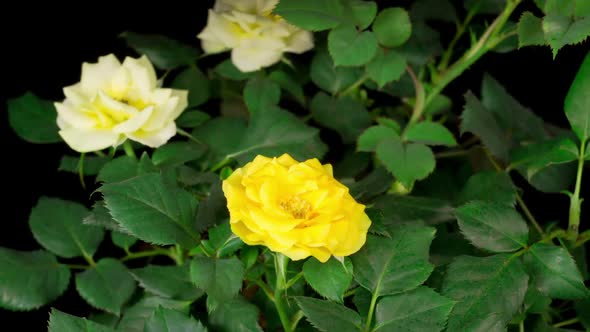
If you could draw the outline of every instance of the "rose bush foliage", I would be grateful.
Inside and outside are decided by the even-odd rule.
[[[58,171],[69,172],[89,194],[75,201],[42,196],[31,209],[29,227],[40,249],[24,252],[0,246],[0,307],[10,311],[46,310],[49,331],[421,331],[579,331],[590,328],[587,252],[590,234],[584,218],[582,182],[590,135],[590,56],[586,53],[563,100],[568,129],[546,123],[538,114],[519,103],[501,83],[486,73],[480,87],[469,87],[461,100],[447,96],[447,87],[489,52],[518,52],[521,47],[536,47],[555,57],[564,46],[586,52],[581,44],[588,36],[589,7],[582,1],[476,0],[472,1],[418,0],[399,4],[354,0],[217,0],[189,45],[162,35],[121,34],[131,50],[123,59],[107,52],[82,64],[80,80],[65,88],[63,100],[43,100],[30,92],[8,101],[9,121],[15,133],[32,144],[66,144],[72,151],[63,157]],[[530,191],[540,195],[568,195],[570,206],[557,221],[530,212]],[[63,311],[55,302],[70,288],[87,304],[83,318]],[[440,26],[456,31],[454,39],[440,38]]]

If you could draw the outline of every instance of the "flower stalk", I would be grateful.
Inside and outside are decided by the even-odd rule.
[[[274,302],[282,325],[285,332],[293,332],[293,326],[289,317],[287,310],[288,305],[286,301],[286,296],[287,284],[286,277],[288,261],[289,259],[285,255],[278,253],[275,254],[275,266],[276,280],[274,294]]]

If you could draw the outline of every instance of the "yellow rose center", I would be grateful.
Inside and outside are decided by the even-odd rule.
[[[290,213],[294,218],[299,219],[306,219],[310,213],[312,209],[312,205],[307,201],[297,196],[294,196],[290,198],[282,201],[278,204],[284,211]]]

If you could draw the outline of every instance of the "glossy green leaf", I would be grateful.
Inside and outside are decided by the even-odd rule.
[[[62,200],[57,198],[41,197],[32,210],[29,219],[29,225],[34,237],[43,247],[59,256],[68,258],[82,256],[92,256],[96,251],[104,236],[104,230],[100,228],[90,226],[83,223],[83,219],[87,216],[89,211],[82,205],[76,202]]]
[[[230,299],[236,296],[241,288],[244,274],[244,269],[241,261],[234,257],[223,259],[218,259],[203,257],[196,257],[191,261],[190,270],[190,276],[195,285],[206,292],[208,296],[212,297],[217,301],[222,302]]]
[[[453,301],[439,294],[430,288],[422,286],[414,290],[404,293],[385,297],[380,300],[376,307],[376,322],[375,331],[406,331],[410,332],[427,331],[442,331],[446,324],[447,318],[453,307],[454,303]]]
[[[198,159],[205,153],[206,147],[190,142],[180,142],[170,142],[158,148],[153,152],[152,161],[154,165],[161,168],[180,165]]]
[[[237,142],[241,142],[247,130],[247,125],[244,120],[232,117],[216,117],[206,122],[192,131],[193,136],[203,142],[208,146],[208,159],[211,159],[215,162],[223,160],[224,157],[235,149]]]
[[[511,167],[521,170],[526,174],[526,178],[530,180],[536,174],[540,171],[552,165],[563,164],[571,162],[578,159],[578,146],[569,138],[556,138],[523,145],[522,147],[515,149],[511,152]]]
[[[338,0],[283,0],[278,3],[273,12],[285,18],[288,22],[297,26],[305,30],[318,31],[333,28],[341,23],[344,10],[343,4]]]
[[[196,66],[192,66],[187,68],[178,74],[171,83],[172,88],[184,90],[188,91],[188,108],[196,107],[206,102],[210,96],[210,87],[209,80]]]
[[[200,201],[196,221],[196,227],[198,231],[204,230],[213,225],[223,222],[228,216],[227,202],[222,190],[222,185],[220,180],[216,179],[211,185],[209,194],[205,199]]]
[[[127,234],[114,231],[112,232],[111,233],[111,241],[117,246],[123,249],[128,251],[130,247],[138,241],[138,239],[132,236]]]
[[[120,226],[112,217],[110,213],[106,207],[105,202],[101,200],[94,203],[93,207],[91,212],[84,217],[83,222],[84,224],[89,225],[96,227],[100,227],[105,229],[121,233],[126,233]]]
[[[215,72],[222,77],[227,79],[241,81],[252,77],[256,75],[256,72],[243,72],[238,69],[233,63],[231,59],[227,59],[217,65],[214,69]]]
[[[349,2],[350,9],[352,13],[353,20],[358,27],[363,30],[369,27],[373,21],[377,13],[377,4],[372,1],[357,0],[353,0]],[[346,6],[345,9],[349,9]]]
[[[524,261],[531,277],[532,283],[536,287],[543,293],[553,298],[568,299],[579,299],[590,295],[590,291],[584,286],[584,282],[580,272],[570,254],[565,249],[550,244],[540,243],[535,243],[524,256]]]
[[[372,119],[364,105],[356,100],[349,97],[335,98],[329,96],[323,92],[319,92],[312,100],[310,105],[312,117],[320,124],[327,128],[335,130],[339,133],[345,143],[349,143],[354,142],[364,129],[370,126]]]
[[[588,53],[580,67],[573,82],[570,87],[565,100],[565,113],[571,125],[573,130],[580,139],[580,140],[585,141],[590,137],[590,96],[588,92],[590,88],[590,53]]]
[[[119,182],[128,179],[137,175],[138,164],[137,160],[131,157],[127,156],[122,156],[111,160],[111,161],[104,165],[104,166],[99,172],[97,178],[97,182]]]
[[[436,224],[454,219],[453,213],[454,209],[449,202],[438,199],[428,197],[408,196],[398,196],[384,195],[376,199],[373,203],[373,208],[377,210],[382,214],[386,225],[399,225],[405,223],[410,223],[420,221],[430,224]]]
[[[543,18],[542,27],[545,35],[545,39],[552,48],[553,56],[555,58],[559,50],[566,45],[577,44],[583,42],[590,34],[590,17],[584,17],[577,19],[572,19],[571,17],[558,13],[550,12]]]
[[[377,146],[376,151],[377,157],[390,172],[401,182],[408,188],[414,181],[424,179],[434,170],[436,162],[432,150],[423,144],[411,143],[407,144],[402,142],[400,138],[388,137],[380,142]]]
[[[371,152],[376,150],[379,143],[385,139],[390,138],[399,139],[399,133],[394,129],[388,126],[380,125],[376,126],[373,126],[367,129],[358,137],[357,146],[357,150],[360,151]]]
[[[59,297],[68,287],[70,276],[70,271],[66,266],[59,264],[55,256],[45,251],[40,250],[26,252],[0,247],[0,280],[3,280],[0,284],[0,307],[11,310],[29,310],[36,309],[53,301]]]
[[[360,66],[369,62],[376,54],[378,47],[377,40],[371,31],[367,31],[359,32],[354,25],[345,24],[331,30],[328,36],[328,49],[332,58],[336,66]]]
[[[516,189],[509,175],[503,172],[486,171],[473,174],[468,180],[459,194],[458,202],[462,204],[472,200],[486,201],[512,206],[516,203]]]
[[[326,263],[322,263],[314,258],[310,258],[303,264],[303,274],[309,285],[321,295],[327,299],[341,303],[343,303],[343,295],[350,285],[352,278],[353,267],[350,259],[345,258],[343,263],[334,258],[330,258]]]
[[[198,321],[179,311],[158,307],[150,318],[145,322],[144,332],[170,332],[174,331],[183,332],[207,332],[207,329]]]
[[[379,48],[374,58],[366,65],[366,70],[368,77],[377,83],[381,89],[387,83],[398,80],[406,70],[407,63],[405,58],[399,53],[393,50],[389,50],[385,52]]]
[[[508,153],[511,143],[507,134],[503,131],[491,112],[485,108],[483,104],[470,92],[465,95],[466,103],[462,114],[461,131],[462,134],[470,132],[479,137],[492,154],[501,159],[508,160]]]
[[[427,121],[422,121],[408,128],[404,138],[409,141],[431,145],[435,145],[456,146],[457,143],[452,133],[445,127],[439,123]]]
[[[144,267],[131,270],[132,276],[139,282],[139,286],[151,293],[162,297],[183,300],[194,300],[198,298],[203,294],[202,290],[197,289],[191,280],[189,265],[187,264],[180,266],[169,266],[149,265]]]
[[[232,300],[225,301],[212,311],[209,317],[209,321],[211,325],[216,331],[225,332],[262,332],[262,328],[258,324],[259,309],[253,304],[248,302],[242,298],[239,297]]]
[[[145,295],[132,305],[125,308],[121,319],[117,326],[117,331],[134,332],[144,332],[144,328],[148,319],[150,318],[158,307],[176,310],[188,314],[191,301],[181,301],[164,298],[152,295]]]
[[[528,283],[528,277],[523,268],[520,260],[513,256],[506,254],[499,254],[493,256],[483,257],[459,256],[448,266],[442,288],[442,295],[457,301],[448,319],[447,331],[505,331],[507,322],[517,313],[524,299]]]
[[[104,258],[94,266],[76,275],[76,288],[81,297],[94,307],[119,315],[124,304],[128,301],[135,291],[136,284],[126,267],[120,261],[110,258]]]
[[[354,268],[354,278],[360,285],[379,296],[393,294],[410,290],[422,284],[432,272],[433,266],[428,262],[429,248],[435,233],[434,229],[430,227],[405,226],[392,233],[390,238],[368,235],[366,243],[361,250],[351,257]]]
[[[104,184],[99,190],[103,193],[106,205],[114,219],[126,230],[131,234],[144,241],[163,245],[180,244],[186,247],[191,247],[198,243],[199,235],[194,228],[194,223],[198,202],[190,193],[174,184],[167,182],[160,174],[152,173],[132,178],[123,182]]]
[[[402,54],[406,58],[409,63],[421,66],[425,65],[433,56],[437,56],[443,54],[443,48],[440,41],[441,37],[439,32],[428,25],[424,22],[420,21],[413,21],[411,28],[411,37],[403,44],[395,49]],[[411,83],[407,86],[412,89],[412,96],[414,96],[411,81],[408,76],[406,83]]]
[[[518,29],[519,47],[522,47],[536,45],[545,45],[546,43],[542,25],[542,19],[537,17],[530,12],[524,12],[520,18],[518,25]]]
[[[412,33],[412,25],[408,13],[403,8],[397,7],[392,8],[387,8],[379,12],[373,24],[372,28],[379,43],[386,47],[396,47],[405,43],[410,37]]]
[[[318,330],[324,332],[358,332],[361,328],[361,318],[357,313],[343,305],[328,301],[307,297],[297,297],[294,299],[303,312],[307,320]]]
[[[465,237],[475,246],[493,252],[511,252],[526,246],[528,241],[528,228],[525,221],[514,208],[494,202],[472,201],[456,209],[456,214],[459,226]]]
[[[10,125],[16,134],[25,141],[36,144],[61,142],[62,140],[58,133],[59,129],[56,121],[57,117],[57,113],[55,108],[51,102],[42,99],[30,92],[28,92],[18,97],[7,100],[8,118]]]
[[[524,307],[527,313],[537,313],[542,314],[548,310],[552,301],[553,300],[542,293],[533,285],[529,285],[529,286],[525,295],[524,303]]]
[[[74,316],[60,311],[54,308],[52,308],[49,315],[48,330],[50,332],[114,332],[115,330],[111,328],[94,322],[85,318]]]
[[[101,168],[108,162],[107,158],[95,156],[84,156],[82,166],[84,176],[90,176],[97,175]],[[60,171],[64,171],[72,173],[79,174],[79,170],[80,156],[73,157],[73,156],[64,155],[60,161],[58,169]]]
[[[128,31],[120,35],[128,45],[140,54],[145,55],[149,58],[154,65],[162,69],[173,69],[181,66],[194,64],[197,60],[198,52],[196,48],[182,43],[162,35],[150,34],[140,34]]]
[[[298,82],[294,75],[296,74],[290,71],[275,70],[267,77],[271,80],[279,85],[282,89],[286,91],[298,102],[302,105],[305,105],[306,99],[301,82]]]
[[[209,114],[196,110],[189,110],[184,112],[175,120],[177,127],[188,128],[193,128],[197,127],[205,122],[211,118]]]
[[[277,105],[279,103],[281,96],[281,90],[279,85],[273,81],[267,78],[255,77],[247,81],[243,92],[244,100],[250,113],[253,114],[258,112],[262,112],[264,113],[267,108]]]
[[[334,94],[345,89],[350,86],[361,77],[363,71],[359,68],[349,67],[336,67],[327,51],[319,50],[313,57],[310,67],[310,77],[314,84],[322,89]]]

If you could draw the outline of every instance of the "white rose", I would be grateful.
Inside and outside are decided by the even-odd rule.
[[[217,0],[213,10],[209,10],[208,21],[203,31],[197,36],[201,41],[203,50],[208,54],[223,52],[231,49],[231,59],[235,66],[243,72],[251,72],[274,64],[280,60],[284,52],[302,53],[314,47],[312,32],[303,30],[288,23],[278,15],[271,14],[279,0]]]
[[[98,58],[98,63],[83,63],[80,82],[63,89],[66,98],[62,103],[54,103],[58,113],[57,122],[60,129],[59,134],[72,149],[81,153],[101,150],[110,147],[116,147],[128,139],[139,142],[150,147],[157,147],[163,145],[176,134],[175,120],[187,106],[188,91],[160,88],[154,68],[146,56],[136,59],[127,57],[122,64],[113,54]]]

